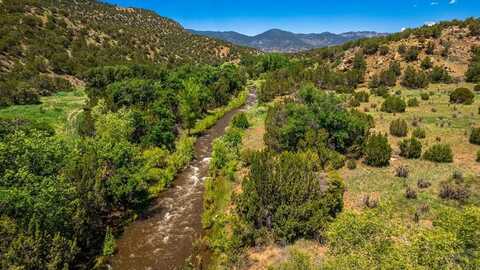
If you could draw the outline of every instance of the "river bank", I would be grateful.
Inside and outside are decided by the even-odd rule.
[[[203,209],[203,194],[204,190],[203,183],[208,174],[208,166],[212,150],[212,141],[223,135],[230,121],[242,108],[238,107],[227,112],[217,121],[215,125],[203,133],[197,140],[194,148],[195,158],[188,167],[176,176],[173,186],[162,192],[150,209],[146,212],[144,216],[126,228],[123,235],[117,242],[118,253],[112,258],[110,266],[114,269],[179,269],[192,253],[194,247],[193,243],[202,233],[201,217]],[[256,99],[255,94],[250,94],[246,100],[247,105],[254,103]]]

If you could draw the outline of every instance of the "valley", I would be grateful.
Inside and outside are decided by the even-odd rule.
[[[480,269],[480,19],[472,18],[437,22],[391,34],[368,32],[328,33],[305,35],[274,29],[254,38],[231,32],[197,32],[185,29],[180,23],[146,9],[122,7],[93,0],[2,0],[0,10],[0,268],[32,270],[75,269],[137,269],[142,270],[207,269],[267,270],[390,269]]]
[[[379,37],[389,35],[386,33],[379,33],[370,31],[347,32],[338,34],[330,33],[331,32],[304,34],[298,34],[278,29],[272,29],[260,34],[253,36],[244,35],[233,31],[228,32],[200,31],[188,29],[188,31],[197,35],[210,37],[230,42],[233,44],[255,48],[262,51],[269,52],[275,52],[292,53],[309,50],[317,48],[341,45],[347,42],[364,38]]]

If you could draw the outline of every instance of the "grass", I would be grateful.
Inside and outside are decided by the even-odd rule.
[[[41,98],[41,104],[33,105],[17,105],[8,107],[0,110],[0,117],[5,118],[23,118],[36,121],[43,122],[52,126],[58,133],[62,134],[68,132],[69,127],[79,112],[81,112],[87,98],[85,93],[82,89],[70,92],[60,92],[52,96]]]
[[[260,150],[265,147],[263,137],[265,133],[265,120],[267,112],[267,106],[257,105],[249,110],[247,113],[247,116],[249,120],[250,126],[245,132],[242,143],[243,149],[254,150]]]
[[[405,113],[390,114],[378,111],[384,99],[380,97],[371,96],[369,103],[362,104],[359,110],[364,112],[367,107],[368,113],[374,117],[376,125],[375,130],[388,134],[390,122],[398,118],[406,120],[409,125],[409,137],[414,128],[412,124],[414,119],[419,120],[419,126],[425,129],[427,138],[422,140],[424,150],[436,143],[446,143],[451,145],[454,153],[454,164],[461,169],[476,171],[480,171],[480,164],[475,161],[476,157],[476,152],[480,150],[480,146],[471,145],[468,141],[468,135],[472,126],[480,122],[479,106],[480,104],[480,96],[476,96],[475,103],[471,105],[453,105],[449,103],[449,92],[460,86],[465,86],[472,88],[471,84],[453,84],[449,85],[439,84],[435,84],[424,90],[409,90],[399,87],[394,88],[393,92],[400,90],[405,100],[416,96],[420,103],[418,107],[408,107]],[[388,137],[397,155],[399,151],[398,147],[399,141],[404,138]],[[420,95],[423,92],[431,92],[435,94],[427,101],[421,100]],[[371,108],[372,104],[377,104],[377,110]]]
[[[408,160],[399,156],[399,143],[403,138],[399,138],[389,135],[389,140],[394,152],[390,166],[383,168],[372,168],[358,162],[359,166],[355,171],[344,168],[340,171],[346,182],[348,192],[345,197],[345,207],[355,210],[362,211],[362,200],[365,195],[369,194],[379,198],[380,202],[388,203],[392,214],[407,224],[413,224],[412,218],[417,208],[424,204],[428,204],[432,210],[424,218],[427,222],[435,216],[436,210],[446,206],[456,207],[457,203],[447,202],[438,197],[440,183],[450,178],[454,171],[461,171],[466,175],[473,177],[480,169],[479,163],[475,161],[477,152],[480,147],[468,143],[468,135],[470,128],[480,121],[479,109],[480,97],[476,96],[475,103],[471,105],[453,105],[449,103],[449,92],[456,88],[465,86],[471,89],[473,86],[469,84],[450,85],[440,84],[433,84],[426,90],[411,90],[396,86],[391,92],[401,91],[401,95],[405,100],[416,97],[420,104],[416,107],[408,107],[405,113],[390,114],[379,111],[384,98],[371,96],[369,103],[362,104],[359,110],[364,111],[368,107],[368,113],[375,118],[375,130],[384,133],[389,133],[389,124],[396,119],[405,119],[409,125],[409,137],[414,128],[412,124],[414,119],[418,119],[418,126],[426,130],[426,138],[421,140],[423,147],[423,152],[432,145],[439,142],[451,144],[454,154],[454,162],[450,164],[438,164],[423,160]],[[395,177],[395,169],[400,166],[408,166],[410,174],[407,179]],[[418,191],[418,199],[414,200],[405,199],[405,190],[408,185]],[[424,179],[433,183],[430,188],[423,190],[417,188],[418,179]],[[420,94],[425,92],[433,93],[429,100],[425,101],[421,100]],[[372,104],[377,104],[377,109],[372,109]]]
[[[475,103],[471,105],[450,105],[449,100],[449,92],[459,87],[473,88],[472,84],[432,84],[428,89],[420,90],[411,90],[396,86],[391,92],[401,91],[401,95],[406,101],[411,98],[416,97],[419,102],[419,107],[408,107],[405,113],[390,114],[379,111],[384,98],[371,95],[369,102],[361,105],[358,110],[365,111],[375,119],[375,130],[388,134],[390,122],[399,118],[405,119],[409,125],[409,137],[414,128],[411,124],[415,118],[419,121],[418,126],[426,130],[426,138],[421,140],[423,147],[423,152],[430,146],[438,142],[451,144],[454,154],[454,162],[450,164],[439,164],[423,160],[408,160],[399,156],[399,142],[404,138],[397,138],[389,135],[389,140],[394,152],[390,166],[383,168],[375,168],[367,166],[358,160],[356,170],[350,170],[345,167],[338,172],[344,177],[347,192],[344,197],[345,211],[364,212],[369,210],[363,206],[363,198],[367,194],[379,199],[380,206],[377,210],[385,221],[395,225],[400,236],[405,238],[420,228],[431,228],[432,222],[440,211],[446,208],[463,208],[458,202],[442,200],[439,196],[440,183],[452,177],[454,171],[461,171],[467,177],[473,180],[472,190],[474,194],[468,203],[476,205],[480,204],[478,196],[480,184],[477,174],[480,170],[480,164],[476,162],[476,152],[480,150],[480,146],[473,145],[468,142],[469,130],[480,122],[479,106],[480,102],[480,96],[476,96]],[[328,246],[322,246],[318,249],[318,241],[301,241],[303,245],[294,244],[281,248],[274,245],[267,246],[260,250],[254,249],[248,252],[249,259],[256,266],[263,266],[274,265],[286,258],[285,252],[293,247],[317,259],[327,252]],[[252,127],[246,131],[243,141],[243,147],[254,150],[263,149],[264,122],[267,108],[258,106],[248,113]],[[395,176],[395,169],[401,165],[409,167],[409,177],[405,179]],[[414,216],[418,209],[424,205],[428,205],[429,211],[421,215],[418,224],[414,220]],[[405,192],[407,186],[414,188],[418,195],[417,199],[406,199]],[[425,189],[419,189],[416,182],[420,179],[428,180],[432,185]],[[428,101],[423,101],[420,96],[422,92],[434,93]],[[271,261],[267,265],[260,261]],[[377,109],[372,107],[375,103]]]

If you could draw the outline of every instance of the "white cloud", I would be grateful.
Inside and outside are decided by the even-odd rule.
[[[432,21],[428,21],[424,23],[424,24],[428,26],[432,26],[436,24],[436,22]]]
[[[457,1],[458,0],[450,0],[449,3],[451,5],[455,4]]]
[[[401,32],[405,31],[407,28],[403,27],[402,29],[401,27]]]
[[[434,1],[433,0],[430,4],[431,6],[435,6],[439,4],[438,2]]]

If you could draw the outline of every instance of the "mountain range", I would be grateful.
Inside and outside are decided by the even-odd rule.
[[[379,33],[371,31],[348,32],[339,34],[328,32],[319,33],[301,34],[294,33],[278,29],[272,29],[260,34],[253,36],[246,35],[232,31],[223,32],[217,31],[199,31],[190,29],[186,29],[196,35],[206,36],[230,42],[234,44],[255,48],[267,52],[298,52],[317,48],[340,45],[349,41],[365,38],[388,35],[385,33]]]

